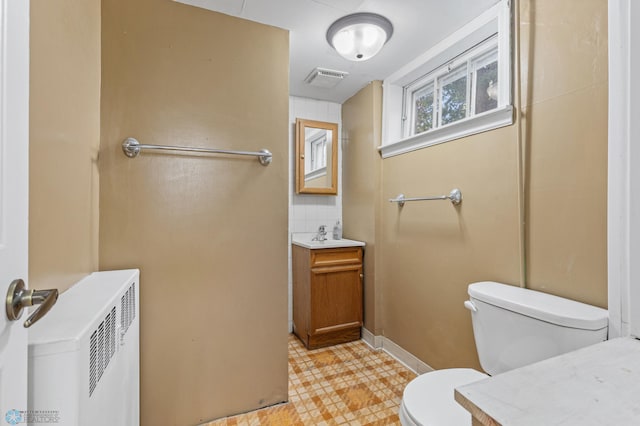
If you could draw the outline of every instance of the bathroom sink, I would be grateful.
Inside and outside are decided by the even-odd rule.
[[[331,248],[350,247],[365,246],[365,242],[347,239],[342,239],[336,240],[332,239],[328,239],[324,241],[314,241],[315,233],[297,233],[292,235],[292,243],[299,246],[311,249],[320,249]]]

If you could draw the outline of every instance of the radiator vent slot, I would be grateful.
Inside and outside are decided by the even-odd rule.
[[[102,377],[104,372],[115,354],[116,346],[116,308],[114,306],[104,319],[93,332],[90,337],[89,360],[89,396],[92,395],[98,383]]]
[[[96,375],[96,368],[97,346],[97,331],[94,331],[90,338],[90,343],[89,360],[90,358],[89,367],[90,371],[89,378],[89,392],[90,396],[91,396],[96,387],[97,382]]]
[[[116,347],[116,309],[114,305],[109,316],[110,320],[109,325],[109,334],[108,332],[109,340],[109,357],[107,361],[107,365],[112,357],[114,356]]]
[[[121,298],[121,322],[122,326],[123,334],[124,335],[135,318],[136,313],[135,310],[135,283],[133,283],[127,291]]]
[[[104,320],[98,327],[98,334],[97,357],[97,381],[99,382],[102,376],[104,369]]]
[[[116,310],[115,305],[109,314],[105,318],[104,322],[105,326],[105,339],[104,343],[105,347],[104,352],[105,353],[104,360],[104,369],[106,369],[115,353],[116,335],[115,337],[116,321]]]

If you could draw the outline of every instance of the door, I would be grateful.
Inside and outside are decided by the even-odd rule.
[[[633,24],[640,19],[640,4],[634,0],[609,0],[609,114],[608,193],[608,279],[609,338],[632,335],[640,338],[640,169],[636,166],[640,161],[640,150],[638,142],[640,138],[640,84],[636,77],[640,71],[640,28]]]
[[[640,123],[638,119],[640,115],[640,85],[637,78],[640,67],[640,28],[634,24],[640,17],[640,6],[637,1],[633,0],[628,3],[627,27],[629,32],[628,39],[629,62],[627,86],[628,95],[628,135],[629,163],[629,182],[628,186],[629,194],[629,236],[630,240],[629,249],[629,299],[627,304],[629,315],[629,322],[630,334],[636,338],[640,337],[640,204],[640,171],[637,166],[640,156],[638,145],[640,138]]]
[[[27,281],[28,259],[28,129],[29,35],[29,0],[0,0],[0,290],[3,300],[12,281],[19,278]],[[27,406],[27,330],[23,327],[24,317],[19,321],[8,321],[4,305],[0,314],[0,424],[15,424],[21,421]]]

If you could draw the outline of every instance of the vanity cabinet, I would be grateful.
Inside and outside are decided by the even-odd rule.
[[[362,247],[353,247],[310,249],[293,244],[292,249],[293,288],[293,331],[309,350],[360,339],[363,313],[363,280]]]

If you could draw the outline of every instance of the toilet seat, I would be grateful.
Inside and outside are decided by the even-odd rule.
[[[483,379],[490,376],[473,369],[459,368],[434,371],[421,375],[410,382],[404,390],[402,402],[399,412],[401,423],[405,426],[430,426],[471,425],[471,414],[454,400],[454,388]]]

